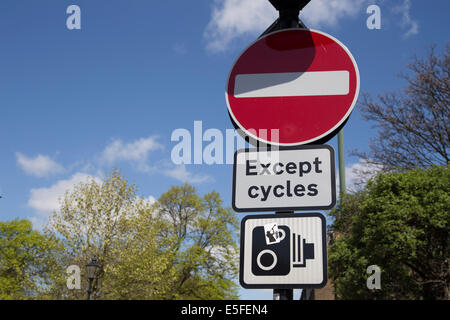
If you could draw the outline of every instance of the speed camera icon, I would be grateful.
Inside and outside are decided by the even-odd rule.
[[[279,226],[275,225],[278,232],[274,235],[267,231],[268,227],[266,226],[257,227],[253,229],[252,241],[253,245],[252,250],[252,273],[257,276],[272,275],[279,275],[277,276],[287,275],[291,270],[291,268],[305,268],[307,260],[314,259],[314,243],[308,243],[301,235],[291,231],[289,227],[284,225]]]

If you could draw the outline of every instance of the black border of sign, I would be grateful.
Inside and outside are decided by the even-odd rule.
[[[328,280],[327,265],[328,265],[326,239],[326,220],[323,214],[317,213],[304,213],[300,214],[284,213],[277,213],[279,214],[249,215],[244,217],[241,222],[240,243],[240,259],[239,280],[241,287],[248,289],[303,289],[322,288],[327,284]],[[306,217],[319,217],[322,222],[322,246],[323,268],[323,281],[319,284],[246,284],[243,279],[244,273],[244,251],[245,229],[245,222],[250,219],[262,219],[285,218],[303,218]]]
[[[276,211],[295,211],[318,210],[328,210],[333,208],[336,204],[336,188],[335,165],[335,153],[333,148],[329,145],[311,145],[288,147],[281,147],[277,148],[281,151],[290,150],[298,150],[321,149],[327,149],[330,151],[331,163],[331,191],[332,195],[331,204],[327,206],[299,207],[281,207],[259,208],[240,208],[236,207],[235,203],[236,195],[236,170],[237,156],[238,152],[249,152],[258,151],[258,148],[251,148],[240,149],[235,152],[234,157],[233,169],[232,198],[232,206],[233,210],[237,212],[241,212]]]

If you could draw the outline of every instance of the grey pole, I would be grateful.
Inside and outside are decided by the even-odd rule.
[[[299,18],[299,12],[312,0],[268,0],[275,8],[279,13],[279,17],[260,37],[275,31],[283,29],[294,28],[306,28]],[[273,289],[273,300],[293,300],[293,289]],[[285,212],[275,212],[278,214],[287,213]]]
[[[273,300],[293,300],[293,289],[274,289],[273,292]]]
[[[293,300],[293,289],[273,289],[273,300]],[[283,214],[290,213],[294,213],[294,211],[278,211],[280,212],[276,212],[276,214]]]
[[[341,202],[342,200],[343,193],[344,195],[346,191],[345,170],[345,164],[344,143],[344,136],[343,127],[338,133],[338,148],[339,168],[339,174],[340,192]]]
[[[89,286],[87,292],[87,300],[91,300],[92,289],[92,285],[93,279],[89,278]]]

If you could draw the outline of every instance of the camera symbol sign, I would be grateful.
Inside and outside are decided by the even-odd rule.
[[[241,285],[245,288],[319,288],[327,283],[327,264],[325,230],[326,225],[325,218],[320,213],[308,213],[303,215],[293,214],[256,215],[244,217],[241,224],[240,281]]]

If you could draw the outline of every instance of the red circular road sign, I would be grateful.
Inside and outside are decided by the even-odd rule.
[[[289,146],[307,144],[319,140],[323,141],[332,137],[348,118],[357,100],[359,89],[359,73],[357,65],[349,50],[335,38],[322,32],[304,29],[288,29],[272,33],[259,39],[247,48],[236,61],[229,75],[226,91],[226,99],[230,116],[235,125],[243,130],[245,134],[257,140],[274,145]]]

